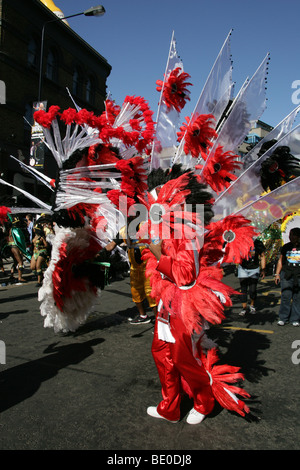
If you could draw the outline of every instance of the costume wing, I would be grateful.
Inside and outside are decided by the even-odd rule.
[[[239,213],[244,209],[250,212],[250,207],[256,202],[255,208],[259,206],[258,201],[263,197],[271,197],[268,195],[264,195],[265,191],[262,185],[261,176],[261,170],[262,164],[267,158],[271,156],[278,147],[289,147],[291,154],[299,159],[300,157],[300,125],[298,125],[276,143],[247,169],[240,175],[238,179],[223,192],[216,200],[214,206],[215,219],[219,220],[228,215]],[[299,199],[299,190],[295,183],[289,187],[293,186],[295,193],[291,198],[289,197],[285,202],[283,198],[277,198],[277,202],[283,211],[278,211],[278,216],[275,220],[279,219],[290,203],[293,207],[296,200]],[[284,184],[276,194],[284,193]],[[268,223],[268,218],[266,218],[264,223]],[[295,181],[299,181],[297,177]],[[270,194],[274,194],[273,190]]]
[[[221,128],[206,161],[203,164],[200,174],[203,172],[210,159],[215,153],[217,148],[221,146],[226,151],[231,151],[236,153],[240,144],[241,144],[251,128],[253,122],[259,119],[263,112],[266,106],[266,76],[268,69],[269,57],[268,53],[249,82],[245,83],[233,104],[228,116]]]
[[[221,118],[231,100],[234,87],[232,80],[232,64],[230,46],[230,38],[233,31],[230,31],[215,61],[204,86],[201,92],[197,103],[194,109],[191,119],[191,125],[194,119],[203,114],[213,114],[215,117],[216,125]],[[181,141],[175,156],[172,161],[171,166],[177,164],[181,164],[186,168],[193,168],[195,165],[195,159],[192,158],[191,154],[185,154],[184,147],[185,137]]]
[[[168,84],[168,79],[173,71],[176,70],[183,73],[183,63],[178,55],[176,47],[176,42],[173,31],[171,40],[169,53],[164,76],[165,76],[165,80],[161,84],[161,90],[156,121],[156,131],[153,143],[151,157],[150,170],[159,168],[161,165],[161,159],[163,151],[167,151],[171,158],[175,154],[177,141],[177,132],[180,122],[180,111],[173,106],[167,106],[166,101],[164,98],[164,92]],[[175,93],[176,82],[173,82],[173,88]],[[166,165],[169,166],[170,161],[166,161]],[[183,93],[187,93],[185,89]]]
[[[240,170],[235,173],[238,175],[242,173],[264,153],[263,148],[270,142],[279,140],[292,130],[293,125],[296,118],[300,110],[300,104],[288,115],[273,129],[262,139],[243,157],[242,162],[243,164]]]

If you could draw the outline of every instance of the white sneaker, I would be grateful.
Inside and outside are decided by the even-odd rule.
[[[256,314],[256,308],[254,306],[250,305],[249,307],[250,311],[250,314]]]
[[[243,308],[240,312],[239,315],[240,316],[245,316],[247,312],[247,310]]]
[[[187,418],[186,421],[189,424],[198,424],[202,422],[205,417],[205,415],[200,413],[193,408],[192,408],[189,413]]]
[[[168,420],[170,419],[165,418],[158,413],[157,411],[157,407],[153,406],[151,406],[147,408],[147,414],[152,417],[157,418],[164,419],[172,423],[177,423],[178,421],[179,420],[174,421]]]
[[[292,325],[296,327],[300,326],[300,323],[296,321],[291,323],[293,324]]]
[[[277,324],[279,326],[284,326],[285,324],[285,322],[281,320],[279,320]]]

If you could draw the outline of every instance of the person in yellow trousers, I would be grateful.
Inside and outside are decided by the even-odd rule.
[[[126,226],[124,226],[119,232],[116,239],[110,242],[106,247],[106,251],[111,251],[118,245],[125,243],[128,249],[128,256],[130,264],[130,282],[132,299],[138,310],[137,316],[129,320],[132,325],[150,323],[151,319],[145,311],[143,304],[143,300],[147,299],[149,305],[152,309],[155,316],[157,311],[157,306],[155,301],[151,296],[151,292],[150,277],[146,278],[145,272],[146,268],[146,261],[142,260],[142,253],[146,246],[147,245],[140,244],[138,239],[133,239],[129,237]]]

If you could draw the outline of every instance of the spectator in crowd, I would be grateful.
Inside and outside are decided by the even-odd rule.
[[[263,279],[265,275],[266,262],[265,257],[265,247],[263,243],[256,238],[254,242],[253,248],[250,252],[248,259],[244,259],[238,267],[238,276],[240,283],[242,298],[242,309],[239,315],[244,316],[248,312],[247,301],[248,295],[250,300],[249,311],[252,315],[256,313],[255,303],[257,296],[257,286],[260,275]]]
[[[289,235],[290,241],[282,246],[280,256],[276,267],[275,278],[275,284],[281,286],[281,302],[279,312],[279,318],[278,325],[282,326],[289,322],[294,326],[300,326],[300,227],[295,227],[290,230]]]
[[[26,218],[27,225],[27,229],[29,234],[30,244],[32,243],[33,224],[33,216],[31,214],[27,214],[25,218]]]
[[[44,264],[46,264],[47,254],[48,253],[47,248],[47,243],[44,232],[42,227],[37,225],[34,229],[33,246],[33,253],[31,261],[31,267],[30,265],[32,271],[37,274],[37,279],[38,281],[36,286],[41,288],[42,282],[42,276],[43,278],[42,269]]]

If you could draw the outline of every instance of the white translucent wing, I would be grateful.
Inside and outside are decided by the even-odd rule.
[[[266,108],[266,78],[269,61],[269,54],[267,54],[251,79],[243,88],[234,102],[230,113],[220,130],[208,157],[204,163],[201,173],[208,163],[210,157],[213,156],[215,151],[218,146],[222,146],[225,151],[237,152],[238,148],[245,138],[252,126],[254,122],[258,120]]]
[[[288,146],[290,149],[290,153],[296,158],[300,159],[300,124],[276,143],[247,169],[243,172],[235,182],[215,200],[214,209],[215,219],[219,220],[228,215],[233,214],[250,204],[258,200],[261,196],[264,190],[261,184],[260,171],[262,162],[271,155],[277,146]]]
[[[300,104],[288,115],[273,129],[262,139],[242,158],[243,166],[236,172],[237,176],[247,169],[258,157],[258,155],[263,144],[272,140],[279,140],[291,130],[293,126],[295,120],[300,110]]]
[[[161,165],[161,157],[163,149],[167,149],[170,158],[175,154],[177,143],[177,130],[179,129],[180,121],[180,113],[175,109],[168,110],[166,105],[163,100],[163,87],[160,96],[156,121],[156,134],[153,142],[150,166],[150,170],[159,168]],[[182,61],[179,57],[176,48],[176,42],[173,31],[171,40],[168,58],[165,73],[165,78],[169,75],[171,71],[178,67],[183,70],[183,65]],[[169,166],[171,162],[166,160],[166,165]]]
[[[273,223],[281,219],[290,213],[298,210],[300,202],[300,177],[298,177],[261,197],[256,202],[251,202],[246,206],[236,212],[235,214],[244,216],[246,219],[250,219],[252,224],[259,229],[260,234],[262,232]]]
[[[201,114],[214,114],[217,123],[221,117],[232,96],[234,86],[232,82],[232,64],[230,46],[230,38],[232,33],[231,29],[216,59],[205,83],[193,112],[191,119],[192,120]],[[193,167],[196,162],[190,155],[185,155],[183,150],[184,144],[184,137],[180,143],[176,155],[172,161],[172,165],[180,163],[189,168]]]

